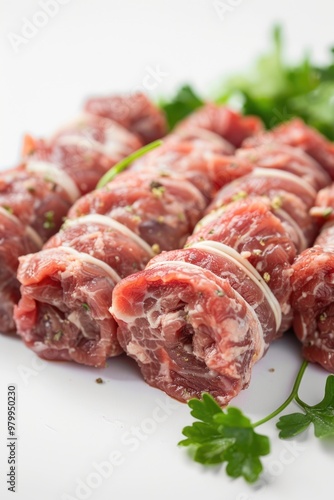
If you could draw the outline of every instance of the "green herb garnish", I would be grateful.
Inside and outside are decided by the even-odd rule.
[[[161,140],[157,140],[153,142],[144,146],[123,159],[115,165],[108,171],[104,174],[98,183],[96,187],[101,188],[116,177],[120,173],[124,171],[132,162],[145,154],[150,151],[161,145],[163,141]]]
[[[63,331],[61,330],[59,330],[54,334],[53,339],[53,340],[57,342],[60,341],[63,335]]]
[[[304,413],[294,413],[282,416],[276,425],[280,429],[279,437],[284,439],[292,437],[304,431],[313,423],[316,437],[323,438],[334,435],[334,374],[327,377],[324,399],[318,405],[309,406],[299,398],[298,391],[308,362],[304,360],[298,372],[292,391],[288,398],[274,411],[264,418],[254,423],[237,408],[228,406],[224,411],[210,394],[203,393],[202,399],[193,398],[187,403],[191,410],[191,415],[197,419],[192,425],[184,428],[182,432],[186,438],[177,444],[184,446],[189,446],[193,451],[193,459],[201,464],[208,465],[222,463],[226,463],[226,474],[232,478],[243,477],[248,483],[254,483],[259,477],[263,469],[260,457],[267,455],[270,451],[269,437],[255,433],[256,428],[277,416],[293,401],[302,409]]]
[[[170,101],[166,101],[162,100],[159,104],[160,108],[164,111],[169,129],[172,130],[176,124],[198,108],[202,106],[205,102],[195,92],[189,85],[184,85],[179,89],[174,97]]]
[[[268,53],[263,55],[256,60],[245,73],[235,75],[222,81],[208,99],[212,102],[237,108],[242,114],[259,116],[269,129],[296,116],[300,117],[308,124],[317,129],[330,139],[334,141],[334,50],[331,49],[328,63],[321,66],[311,61],[310,57],[307,53],[299,62],[292,64],[287,63],[284,56],[282,30],[279,26],[275,26],[272,33],[272,46]],[[205,103],[205,99],[200,96],[188,85],[183,85],[170,100],[161,101],[159,105],[165,113],[170,129]]]
[[[8,213],[13,214],[13,208],[9,206],[5,205],[2,205],[2,208],[8,212]]]
[[[322,438],[334,435],[334,375],[329,375],[326,381],[325,392],[323,400],[319,403],[313,406],[309,406],[296,395],[294,399],[303,411],[303,413],[294,413],[280,417],[276,427],[280,430],[279,437],[284,438],[292,437],[302,432],[308,428],[311,423],[313,423],[315,437]]]
[[[224,412],[209,394],[203,393],[202,400],[192,399],[187,403],[192,410],[190,414],[199,420],[181,431],[187,437],[178,444],[193,447],[195,451],[193,459],[200,463],[208,465],[227,462],[226,471],[228,475],[235,478],[242,476],[251,484],[256,481],[263,469],[259,456],[266,455],[270,452],[269,439],[265,436],[256,433],[249,419],[243,415],[239,409],[229,406]]]
[[[44,216],[45,221],[44,219],[43,227],[46,229],[51,229],[55,227],[54,216],[54,211],[47,211]]]
[[[300,117],[307,123],[317,129],[329,138],[334,140],[334,68],[333,51],[330,52],[331,61],[323,66],[319,66],[312,62],[308,53],[296,64],[288,64],[284,59],[282,29],[278,26],[273,28],[272,38],[273,42],[271,50],[268,54],[261,56],[250,69],[248,73],[235,76],[222,83],[215,102],[228,103],[239,98],[241,102],[241,112],[245,114],[255,114],[262,119],[267,128],[271,128],[296,116]]]

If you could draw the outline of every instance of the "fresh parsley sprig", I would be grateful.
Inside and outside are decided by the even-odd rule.
[[[187,438],[177,443],[182,446],[189,446],[193,452],[193,459],[201,464],[208,465],[226,463],[226,474],[233,478],[243,477],[248,483],[255,483],[264,469],[260,457],[270,454],[270,442],[268,437],[257,433],[255,429],[278,415],[294,400],[304,413],[294,413],[282,416],[276,425],[279,430],[279,437],[283,439],[292,437],[304,431],[313,422],[316,437],[323,438],[334,435],[334,375],[329,375],[326,382],[324,399],[317,405],[309,406],[299,398],[298,392],[308,361],[303,361],[296,378],[291,392],[287,399],[274,411],[264,418],[254,423],[237,408],[228,406],[224,411],[210,394],[204,392],[201,399],[194,398],[188,401],[188,405],[191,409],[191,415],[197,420],[190,426],[185,427],[181,433]]]
[[[296,395],[294,399],[303,411],[303,413],[300,412],[282,416],[276,425],[278,429],[280,429],[279,437],[284,438],[282,439],[293,437],[307,429],[311,423],[313,423],[315,436],[319,438],[324,438],[334,435],[334,376],[332,375],[327,377],[324,396],[321,402],[313,406],[309,406]]]
[[[105,186],[109,182],[115,178],[118,174],[122,172],[135,160],[144,155],[150,151],[161,145],[164,142],[161,140],[157,140],[148,144],[137,150],[119,162],[115,165],[102,176],[98,183],[96,187],[98,189]]]
[[[193,88],[189,85],[185,85],[180,87],[174,96],[168,100],[164,99],[160,101],[159,106],[164,112],[168,126],[170,132],[178,123],[204,104],[204,100],[196,94]]]
[[[334,48],[329,51],[328,61],[322,65],[316,64],[307,53],[295,63],[289,63],[286,59],[284,51],[283,29],[279,26],[274,26],[272,32],[272,42],[267,53],[261,55],[252,61],[250,67],[239,74],[234,74],[216,83],[216,90],[205,97],[198,95],[190,85],[183,85],[170,100],[163,99],[159,104],[161,108],[165,113],[169,128],[173,129],[181,120],[208,101],[223,105],[237,106],[239,111],[247,115],[256,115],[260,117],[265,125],[269,129],[296,116],[300,117],[308,124],[317,129],[331,140],[334,140]]]
[[[243,415],[239,409],[232,407],[222,410],[211,395],[204,393],[201,400],[193,399],[187,403],[192,410],[190,414],[199,420],[181,431],[186,438],[178,443],[183,446],[190,446],[194,448],[194,460],[200,463],[208,465],[227,462],[226,471],[228,475],[235,478],[241,476],[251,483],[256,481],[263,468],[259,457],[267,454],[271,451],[268,437],[256,433],[249,419]]]

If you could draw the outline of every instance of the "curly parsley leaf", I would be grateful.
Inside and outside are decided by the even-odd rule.
[[[191,113],[200,107],[204,104],[204,102],[201,97],[198,96],[190,85],[184,85],[179,89],[174,97],[169,101],[163,101],[159,103],[160,108],[164,111],[168,124],[169,130],[172,130],[178,122],[179,122]]]
[[[272,45],[269,52],[259,57],[251,67],[248,72],[230,77],[221,84],[216,101],[222,104],[227,104],[237,97],[240,103],[240,111],[246,114],[254,114],[262,118],[265,125],[270,128],[295,116],[299,116],[307,123],[316,128],[330,139],[334,139],[334,78],[333,49],[331,53],[329,62],[321,66],[314,64],[307,53],[299,62],[290,65],[284,58],[282,28],[275,26],[272,35]]]
[[[276,425],[279,430],[280,428],[279,438],[285,439],[293,437],[307,429],[312,420],[307,415],[300,413],[294,413],[280,417],[278,422]]]
[[[270,445],[268,437],[255,433],[251,422],[238,408],[228,407],[224,412],[209,394],[204,393],[201,400],[193,399],[187,403],[192,410],[191,414],[199,420],[184,428],[182,432],[186,439],[180,441],[179,445],[192,447],[194,454],[194,460],[203,464],[210,465],[226,462],[226,472],[232,478],[242,477],[251,484],[257,480],[263,469],[259,456],[267,455],[270,451]]]
[[[286,400],[270,414],[254,423],[237,408],[229,407],[223,410],[211,395],[204,393],[201,399],[192,399],[187,403],[191,410],[191,415],[197,419],[192,425],[184,428],[182,432],[186,438],[177,444],[189,447],[193,452],[193,459],[201,464],[208,465],[226,463],[226,473],[233,478],[243,477],[247,482],[252,483],[258,479],[263,469],[260,458],[270,453],[270,443],[268,437],[257,433],[254,429],[279,415],[290,403],[295,402],[304,412],[294,413],[282,416],[276,425],[280,429],[279,438],[290,438],[304,431],[313,422],[316,437],[323,438],[334,436],[334,375],[328,375],[326,382],[324,397],[319,403],[313,406],[309,406],[299,398],[298,393],[303,376],[308,365],[308,361],[304,360],[301,365],[297,374],[291,391]]]
[[[321,402],[313,406],[308,405],[297,396],[296,395],[295,399],[299,406],[303,409],[304,413],[294,413],[282,416],[276,425],[278,429],[280,429],[279,437],[284,438],[290,438],[302,432],[308,428],[311,423],[313,423],[315,436],[319,438],[324,438],[330,436],[334,436],[334,376],[331,375],[327,377],[324,397]]]
[[[269,129],[296,116],[300,117],[308,124],[317,129],[330,139],[334,141],[334,50],[331,49],[328,62],[321,65],[315,64],[307,53],[298,61],[291,63],[287,62],[284,52],[283,32],[280,26],[275,26],[272,31],[272,43],[268,52],[261,55],[253,62],[247,71],[226,78],[216,86],[217,90],[208,99],[218,104],[236,106],[243,114],[259,116]],[[200,96],[188,85],[184,85],[177,91],[176,95],[169,100],[162,101],[159,105],[164,110],[170,129],[196,109],[204,104],[205,100]]]
[[[206,423],[214,423],[214,416],[217,414],[222,413],[222,409],[211,395],[204,393],[202,396],[202,400],[192,399],[188,402],[188,406],[192,409],[191,414],[193,417]]]

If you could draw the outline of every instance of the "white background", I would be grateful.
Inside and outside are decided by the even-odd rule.
[[[95,500],[144,498],[150,500],[215,498],[219,500],[306,499],[331,497],[325,484],[330,484],[334,464],[333,443],[318,443],[310,432],[291,442],[277,440],[274,422],[266,424],[260,431],[272,437],[272,452],[264,461],[266,470],[260,483],[252,488],[241,480],[231,481],[220,468],[206,469],[190,461],[185,450],[175,446],[181,438],[181,429],[192,421],[187,406],[172,400],[143,382],[135,364],[123,356],[110,362],[104,371],[62,363],[43,363],[16,339],[0,336],[0,498],[22,500],[57,500],[88,498]],[[23,134],[47,135],[77,114],[86,96],[111,92],[131,92],[145,84],[147,74],[158,67],[163,74],[148,92],[155,98],[171,93],[180,83],[191,82],[203,95],[208,95],[220,80],[235,70],[247,68],[257,55],[266,50],[273,22],[283,23],[289,60],[297,59],[308,49],[317,61],[325,61],[328,49],[334,41],[333,26],[334,3],[330,0],[306,1],[232,0],[220,3],[233,6],[222,18],[212,0],[131,0],[72,0],[60,7],[53,17],[48,16],[44,27],[37,28],[29,40],[14,47],[13,36],[21,36],[27,21],[38,20],[39,2],[29,0],[1,0],[0,31],[1,76],[0,81],[0,168],[13,167],[18,160]],[[287,396],[300,362],[299,345],[292,339],[286,339],[272,346],[265,358],[255,367],[250,387],[233,401],[255,420],[267,414]],[[5,476],[8,470],[6,443],[6,386],[15,382],[18,392],[18,471],[17,494],[7,492]],[[321,398],[326,375],[320,368],[309,367],[300,394],[313,404]],[[111,468],[112,453],[121,454],[118,464]],[[94,383],[99,375],[107,382],[101,385]],[[104,462],[104,478],[96,471]]]

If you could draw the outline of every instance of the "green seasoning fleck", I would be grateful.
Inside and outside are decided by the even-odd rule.
[[[153,194],[158,197],[161,197],[164,193],[166,189],[164,186],[160,186],[162,187],[152,189]]]
[[[332,208],[328,207],[329,208],[325,208],[322,213],[322,216],[325,218],[329,217],[332,214],[333,210]]]
[[[11,214],[13,214],[13,208],[9,206],[5,205],[2,205],[3,210],[4,209]]]
[[[326,320],[327,316],[328,315],[324,312],[325,313],[320,314],[319,318],[320,322],[324,322]]]
[[[151,250],[155,253],[153,254],[159,254],[160,252],[160,248],[159,244],[155,243],[156,244],[153,244],[151,248],[153,249]]]
[[[277,209],[281,208],[282,204],[283,201],[281,196],[278,195],[274,197],[271,202],[271,207],[275,210],[279,210]]]
[[[180,88],[174,96],[167,101],[160,101],[160,107],[163,111],[168,123],[169,130],[173,129],[175,125],[198,108],[202,106],[204,103],[203,99],[197,95],[195,91],[189,85],[185,85]]]
[[[266,271],[263,275],[263,279],[266,280],[264,281],[268,283],[270,280],[270,274],[267,272]]]
[[[90,309],[89,305],[86,303],[82,303],[82,308],[87,311],[91,310]]]
[[[240,191],[234,195],[232,197],[232,201],[235,201],[246,198],[248,195],[248,193],[242,190]]]
[[[60,330],[59,330],[54,334],[53,339],[55,341],[60,341],[63,335],[63,332]]]
[[[160,182],[153,180],[150,184],[150,190],[154,190],[152,189],[163,187],[163,186]]]
[[[44,217],[45,219],[43,226],[46,229],[51,229],[55,227],[54,216],[54,211],[50,211],[46,212]]]
[[[150,189],[154,196],[158,198],[161,198],[164,193],[166,189],[163,185],[157,182],[153,181],[150,185]]]
[[[224,296],[226,294],[221,290],[216,290],[216,295],[220,297]]]

